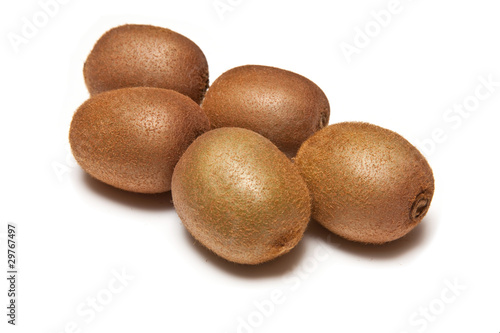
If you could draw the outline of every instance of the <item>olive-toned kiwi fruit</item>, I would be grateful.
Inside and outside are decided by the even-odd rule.
[[[310,218],[311,206],[309,192],[295,165],[268,139],[250,130],[239,128],[220,128],[208,132],[197,138],[180,159],[174,171],[172,182],[172,194],[174,206],[181,220],[193,237],[210,250],[229,261],[242,264],[259,264],[270,260],[290,251],[301,239]]]
[[[187,96],[174,91],[158,88],[137,87],[114,90],[95,95],[82,104],[74,114],[70,128],[69,138],[73,155],[81,167],[90,175],[105,183],[124,190],[142,193],[160,193],[170,190],[172,173],[175,165],[184,151],[195,138],[209,129],[209,120],[198,105]]]
[[[434,192],[434,180],[432,170],[423,155],[403,137],[392,131],[371,124],[358,122],[345,122],[326,127],[309,138],[300,148],[295,161],[307,184],[313,198],[313,218],[332,232],[350,240],[366,243],[379,244],[395,240],[410,232],[422,219],[428,211]]]
[[[149,25],[123,25],[107,31],[96,43],[84,64],[84,76],[87,87],[91,95],[114,89],[129,87],[155,87],[175,90],[189,97],[200,104],[208,87],[208,65],[204,54],[194,42],[182,35],[168,29]]]
[[[227,127],[238,127],[250,129],[268,138],[283,151],[289,155],[294,155],[302,143],[311,135],[328,124],[330,113],[330,108],[328,100],[324,93],[315,83],[300,75],[289,71],[273,67],[254,65],[248,65],[234,68],[224,73],[214,81],[208,91],[202,104],[202,108],[209,117],[212,128]]]

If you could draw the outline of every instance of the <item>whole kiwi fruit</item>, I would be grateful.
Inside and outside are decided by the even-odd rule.
[[[169,29],[148,25],[139,25],[129,24],[116,27],[106,32],[97,42],[88,56],[84,66],[84,76],[87,87],[91,95],[110,90],[127,87],[155,87],[175,90],[189,97],[199,104],[202,100],[209,83],[208,65],[204,53],[194,42],[184,36]]]
[[[73,155],[78,163],[88,174],[105,183],[124,190],[142,193],[160,193],[170,190],[172,173],[175,165],[184,151],[195,138],[209,129],[209,120],[198,105],[187,96],[174,91],[158,88],[137,87],[113,90],[91,97],[78,108],[73,117],[70,127],[69,139]]]
[[[395,240],[405,235],[418,225],[429,209],[434,191],[434,182],[433,173],[428,163],[422,154],[404,138],[395,132],[371,124],[359,122],[344,122],[326,127],[308,139],[299,150],[295,161],[310,190],[313,200],[313,218],[332,232],[347,239],[364,243],[380,244]]]
[[[212,128],[227,127],[241,127],[255,131],[269,139],[283,151],[287,154],[293,156],[302,143],[311,135],[328,124],[330,113],[330,107],[327,97],[315,83],[305,77],[290,71],[274,67],[255,65],[247,65],[228,70],[215,80],[210,87],[202,104],[202,108],[209,117]]]
[[[172,196],[175,209],[186,228],[196,240],[221,257],[229,261],[242,264],[259,264],[270,260],[290,251],[301,239],[310,218],[311,206],[309,193],[306,185],[295,166],[277,147],[264,137],[250,130],[239,128],[220,128],[208,132],[198,137],[182,156],[175,168],[172,181]]]

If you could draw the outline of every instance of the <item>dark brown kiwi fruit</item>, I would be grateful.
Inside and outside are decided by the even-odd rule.
[[[328,100],[324,93],[315,83],[300,75],[289,71],[273,67],[254,65],[248,65],[234,68],[224,73],[214,81],[208,91],[201,107],[209,117],[212,128],[227,127],[238,127],[250,129],[268,138],[283,151],[289,155],[294,155],[302,143],[311,135],[329,123],[330,109]]]
[[[198,105],[187,96],[174,91],[158,88],[136,87],[109,91],[92,97],[80,106],[73,116],[70,128],[69,138],[73,155],[81,167],[90,175],[105,183],[124,190],[142,193],[160,193],[170,190],[172,173],[175,165],[184,151],[195,138],[209,129],[209,120]]]
[[[392,131],[371,124],[358,122],[346,122],[328,126],[311,137],[301,146],[295,161],[307,184],[313,198],[313,218],[332,232],[350,240],[366,243],[379,244],[395,240],[405,235],[418,225],[429,209],[434,191],[434,183],[433,172],[423,155],[403,137]]]
[[[149,25],[123,25],[107,31],[96,43],[84,64],[84,76],[87,87],[91,95],[110,90],[127,87],[155,87],[175,90],[190,97],[197,103],[200,104],[208,87],[208,65],[204,54],[194,42],[182,35],[168,29]]]
[[[273,259],[289,251],[300,241],[309,221],[311,209],[309,192],[295,165],[268,139],[250,130],[239,128],[220,128],[208,132],[197,138],[180,159],[174,171],[172,182],[172,195],[174,206],[183,223],[192,236],[209,249],[226,260],[242,264],[259,264]]]

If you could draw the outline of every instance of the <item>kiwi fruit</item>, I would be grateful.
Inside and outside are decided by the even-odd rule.
[[[428,163],[422,154],[404,138],[395,132],[371,124],[359,122],[345,122],[326,127],[309,138],[299,149],[295,161],[310,190],[313,200],[312,217],[330,231],[349,240],[365,243],[380,244],[392,241],[402,237],[418,225],[429,209],[434,191],[434,182],[433,173]]]
[[[172,90],[144,87],[135,87],[108,91],[91,97],[78,108],[73,117],[70,127],[69,139],[73,155],[78,163],[88,174],[105,183],[124,190],[142,193],[162,193],[170,190],[172,173],[175,165],[185,150],[196,137],[209,129],[209,120],[198,105],[188,97]]]
[[[321,89],[312,81],[296,73],[274,67],[255,65],[247,65],[234,68],[224,73],[213,82],[208,91],[202,104],[202,108],[209,117],[212,128],[229,127],[238,127],[250,129],[266,137],[287,154],[293,156],[302,143],[311,135],[328,124],[330,113],[330,106],[327,98]]]
[[[194,42],[182,35],[165,28],[148,25],[136,25],[130,24],[116,27],[106,32],[97,42],[88,56],[84,66],[84,76],[87,87],[91,95],[110,90],[128,87],[154,87],[174,90],[188,96],[197,103],[201,103],[209,83],[208,65],[204,54]]]
[[[268,139],[252,131],[246,129],[229,127],[209,131],[197,138],[182,156],[175,168],[172,181],[172,195],[174,206],[182,222],[193,237],[210,250],[229,261],[242,264],[259,264],[273,259],[289,251],[300,241],[310,219],[311,207],[309,192],[295,165]]]

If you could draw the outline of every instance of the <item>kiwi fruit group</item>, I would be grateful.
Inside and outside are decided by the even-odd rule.
[[[97,42],[88,56],[84,66],[84,76],[87,87],[91,95],[110,90],[128,87],[155,87],[175,90],[189,97],[199,104],[202,100],[208,87],[209,78],[207,61],[204,54],[196,44],[185,36],[165,28],[148,25],[136,25],[130,24],[116,27],[106,32]]]
[[[393,241],[405,235],[418,225],[429,209],[434,191],[434,180],[432,170],[423,155],[405,139],[397,133],[371,124],[358,122],[346,122],[328,126],[312,136],[301,146],[296,157],[296,163],[310,190],[313,200],[312,218],[334,233],[349,240],[365,243],[379,244]]]
[[[302,143],[311,135],[328,124],[330,113],[330,108],[328,100],[324,93],[315,83],[300,75],[289,71],[273,67],[256,65],[246,65],[229,70],[216,79],[210,87],[202,104],[202,108],[210,119],[212,128],[229,127],[238,127],[250,129],[268,138],[283,151],[289,155],[294,155]]]
[[[368,123],[348,122],[328,126],[330,117],[330,104],[324,92],[312,81],[296,73],[275,67],[256,65],[241,66],[226,71],[209,87],[208,65],[204,54],[193,41],[169,29],[148,25],[127,24],[110,29],[96,42],[84,65],[84,79],[91,97],[78,108],[71,121],[69,137],[72,152],[79,165],[91,176],[116,188],[139,193],[159,193],[171,190],[174,207],[187,231],[201,244],[219,256],[234,263],[255,265],[270,261],[290,251],[301,240],[311,217],[337,235],[360,243],[381,244],[401,238],[418,225],[429,209],[434,191],[434,180],[431,168],[420,152],[397,133]]]
[[[239,128],[220,128],[208,132],[197,138],[180,159],[174,171],[172,182],[172,195],[174,206],[181,220],[193,237],[206,247],[218,255],[230,261],[242,264],[259,264],[270,260],[290,251],[301,239],[310,218],[311,206],[309,193],[306,185],[295,166],[274,144],[264,137],[250,130]]]
[[[158,193],[170,190],[172,173],[175,165],[185,150],[196,137],[209,129],[209,120],[198,105],[188,97],[174,91],[160,88],[137,87],[113,90],[93,96],[83,103],[74,114],[70,127],[69,139],[73,155],[81,167],[90,175],[105,183],[124,190],[142,193]]]

